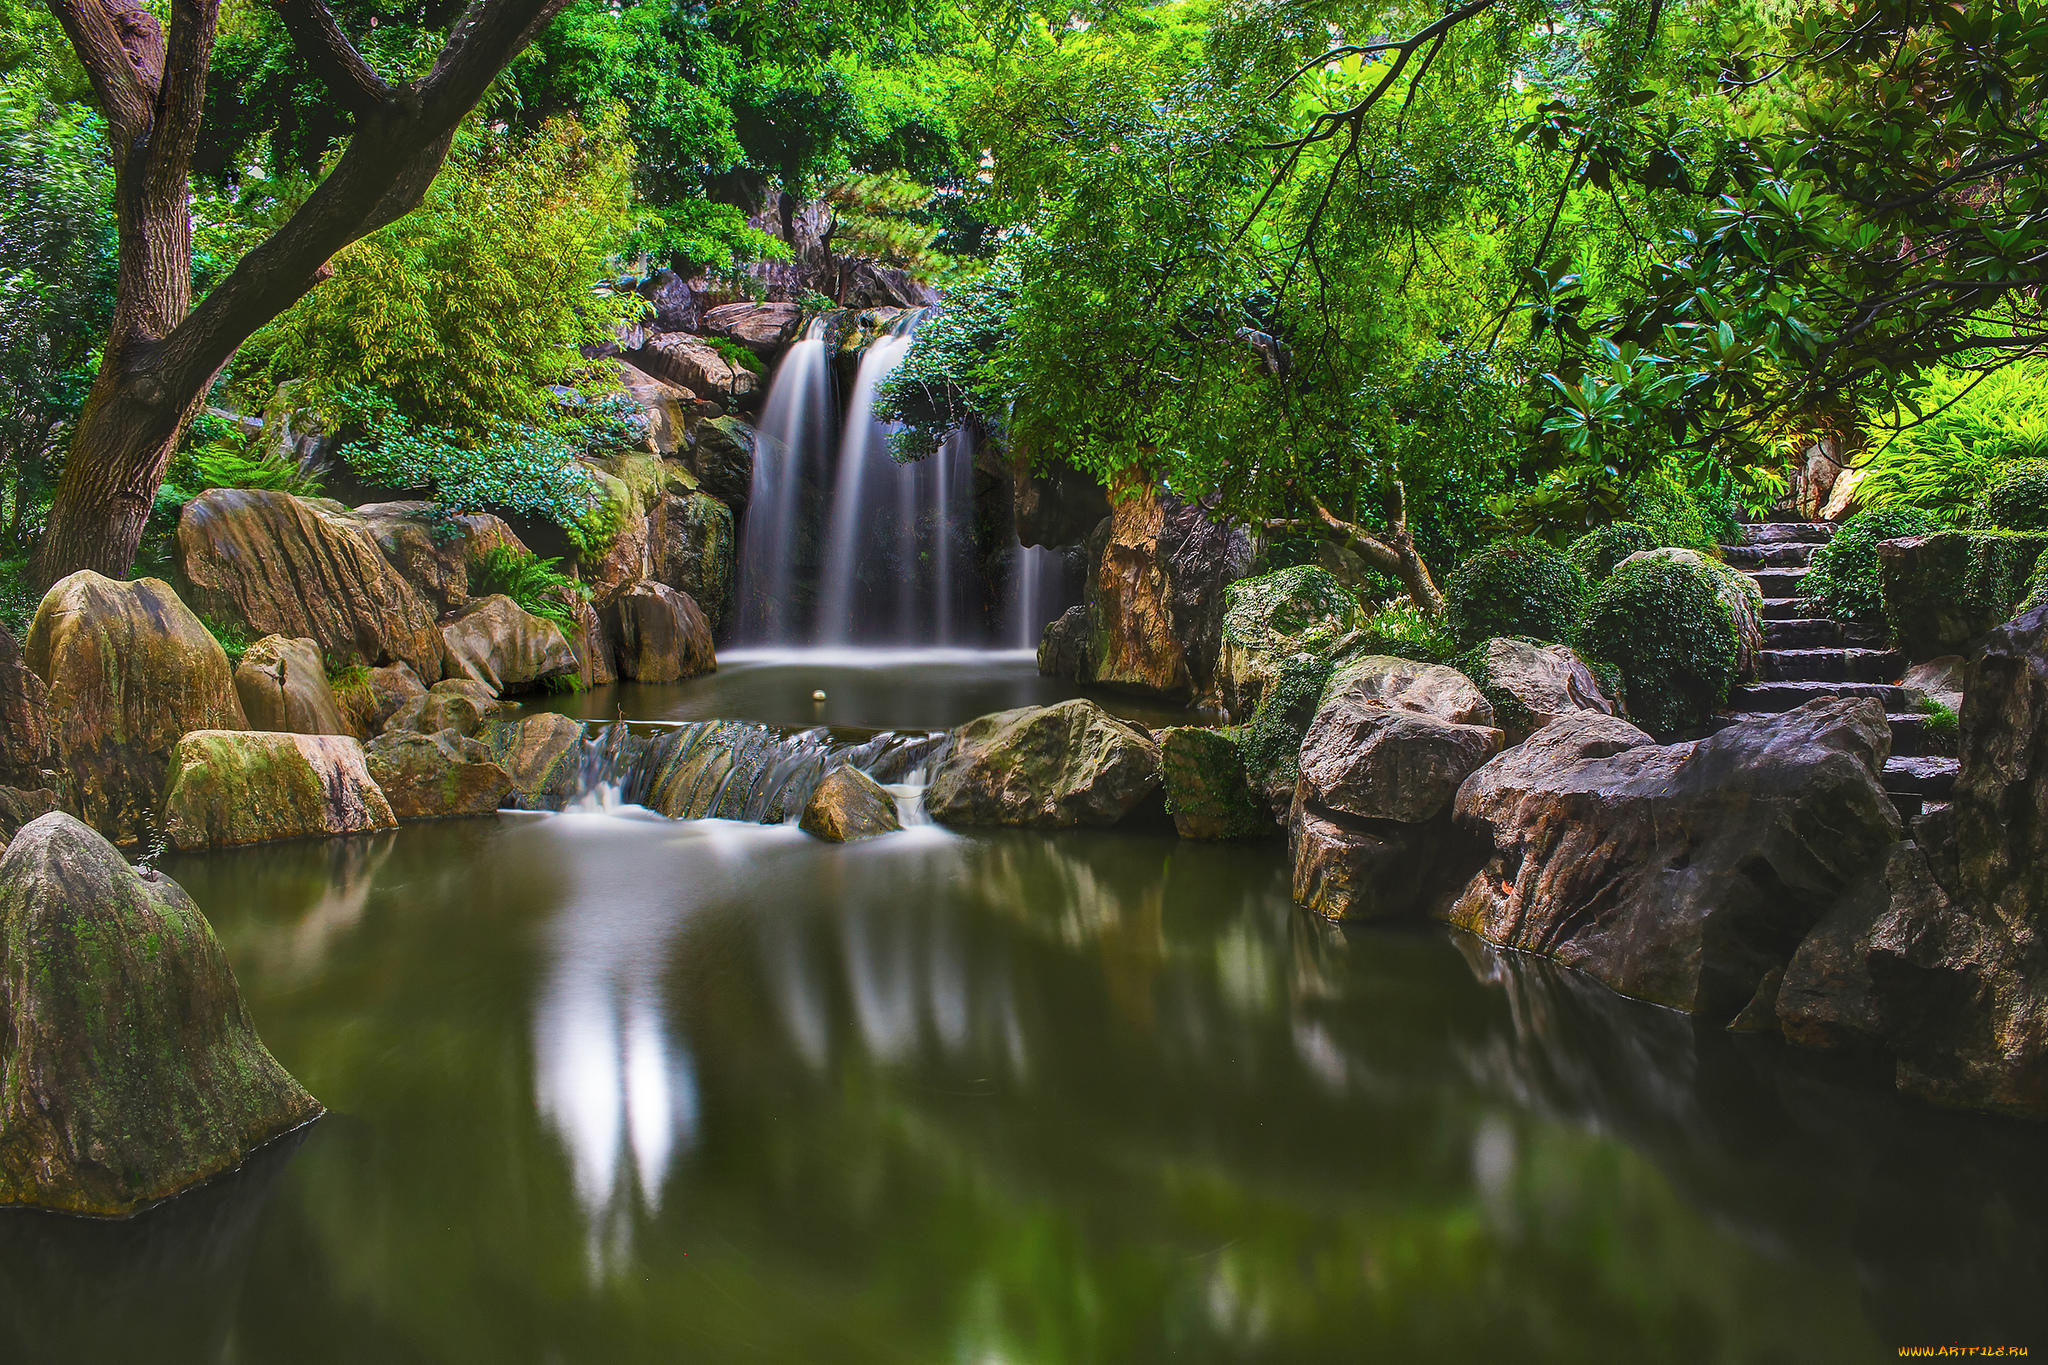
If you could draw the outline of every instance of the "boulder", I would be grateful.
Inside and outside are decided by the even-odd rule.
[[[706,275],[684,277],[664,267],[650,275],[635,290],[650,304],[652,329],[659,331],[687,331],[698,327],[707,305],[707,296],[711,288],[711,278]]]
[[[1764,646],[1762,622],[1763,602],[1761,591],[1753,578],[1716,559],[1712,559],[1688,549],[1667,547],[1634,552],[1615,568],[1639,560],[1662,560],[1690,565],[1704,573],[1715,586],[1717,597],[1728,607],[1737,638],[1737,673],[1742,678],[1760,677],[1761,656]]]
[[[496,695],[512,695],[539,689],[552,680],[576,675],[580,662],[559,628],[551,621],[525,611],[507,595],[494,594],[474,602],[441,628],[450,676],[479,683]]]
[[[163,833],[170,846],[180,850],[238,845],[282,839],[353,834],[393,827],[397,821],[386,798],[368,772],[361,744],[352,737],[268,732],[198,730],[183,736],[171,755],[169,784],[164,799]]]
[[[178,525],[177,558],[198,610],[220,621],[238,623],[254,634],[313,639],[332,665],[406,662],[425,681],[441,678],[443,647],[434,609],[385,558],[367,523],[339,504],[267,490],[210,490],[186,505]]]
[[[1092,630],[1089,609],[1083,605],[1074,605],[1046,625],[1037,652],[1037,667],[1041,675],[1075,681],[1085,681],[1091,676],[1093,667],[1091,655]]]
[[[526,547],[505,521],[492,514],[452,514],[427,501],[397,501],[360,506],[355,510],[387,561],[437,614],[461,609],[469,599],[469,573],[471,564],[490,549],[510,549],[526,553]]]
[[[1433,908],[1455,880],[1455,870],[1469,861],[1455,854],[1456,837],[1443,820],[1417,824],[1361,819],[1314,805],[1303,792],[1293,804],[1287,823],[1292,874],[1292,891],[1294,902],[1334,922],[1416,917]]]
[[[651,529],[647,517],[633,508],[629,499],[621,502],[625,508],[617,531],[602,555],[594,560],[584,559],[579,566],[579,576],[593,596],[601,597],[621,587],[649,576],[651,569]]]
[[[1194,700],[1212,693],[1220,644],[1224,585],[1248,573],[1252,559],[1250,541],[1240,526],[1212,521],[1204,509],[1142,485],[1123,494],[1114,503],[1109,530],[1090,589],[1089,681],[1175,700]]]
[[[660,380],[631,364],[616,364],[615,373],[628,399],[639,412],[647,450],[659,456],[670,457],[680,454],[687,445],[688,422],[697,402],[692,394]],[[636,350],[646,341],[646,332],[628,333],[621,349]]]
[[[766,356],[784,347],[796,338],[803,321],[803,310],[800,304],[783,302],[754,303],[743,302],[719,305],[703,312],[700,331],[740,343],[760,355]]]
[[[382,729],[396,711],[407,702],[426,693],[426,687],[409,666],[401,663],[373,668],[367,671],[367,685],[373,704],[371,711],[373,723],[365,727],[365,733],[374,733]]]
[[[63,808],[64,799],[59,790],[53,787],[27,788],[0,786],[0,846],[33,820]]]
[[[1492,727],[1497,723],[1492,705],[1467,676],[1451,668],[1385,655],[1365,655],[1341,661],[1332,670],[1322,696],[1322,707],[1345,697],[1354,704],[1378,700],[1396,708],[1424,713],[1458,724]]]
[[[205,917],[177,884],[159,873],[137,870],[101,836],[61,812],[41,817],[12,838],[0,863],[0,1010],[5,1015],[6,1065],[0,1072],[0,1201],[92,1215],[124,1215],[239,1165],[253,1149],[318,1117],[322,1108],[275,1060],[259,1039],[230,967]]]
[[[389,800],[394,816],[401,821],[487,814],[497,811],[513,789],[511,776],[493,758],[486,745],[451,728],[428,734],[391,731],[370,742],[365,749],[367,770]]]
[[[512,808],[532,810],[559,810],[577,794],[581,778],[584,728],[581,722],[559,714],[542,712],[515,721],[487,720],[476,734],[492,758],[509,776],[513,787],[506,804]]]
[[[1320,709],[1300,745],[1297,799],[1320,812],[1332,812],[1357,819],[1420,823],[1445,812],[1465,779],[1502,748],[1504,733],[1490,726],[1467,725],[1360,696],[1354,689],[1337,694]]]
[[[897,831],[902,827],[895,801],[888,791],[865,772],[843,763],[824,774],[806,802],[799,820],[800,829],[826,842],[844,843]]]
[[[709,623],[691,596],[660,582],[644,581],[629,584],[611,594],[597,605],[621,678],[645,682],[672,682],[716,670],[715,648]]]
[[[123,843],[143,836],[154,822],[172,748],[189,730],[238,729],[245,724],[225,652],[164,581],[147,578],[120,583],[83,570],[56,583],[40,604],[23,650],[28,667],[45,683],[78,814],[111,837]]]
[[[234,685],[248,725],[254,730],[322,734],[362,734],[343,713],[329,680],[317,644],[310,639],[293,639],[269,635],[251,645],[234,671]]]
[[[1547,954],[1631,996],[1692,1012],[1717,1025],[1733,1020],[1785,964],[1803,938],[1899,840],[1901,824],[1880,780],[1891,739],[1883,708],[1875,700],[1827,698],[1784,714],[1738,724],[1700,741],[1666,746],[1636,742],[1640,734],[1613,717],[1583,711],[1553,722],[1474,773],[1457,794],[1454,818],[1484,849],[1485,862],[1443,914],[1449,921],[1500,945]]]
[[[1963,700],[1967,659],[1957,655],[1947,655],[1911,665],[1901,682],[1913,702],[1936,701],[1952,711],[1960,712]]]
[[[736,567],[736,542],[732,512],[723,502],[701,491],[669,491],[661,497],[647,519],[650,569],[647,575],[686,595],[699,607],[714,634],[720,628],[731,603]]]
[[[2028,580],[2048,544],[2048,535],[1957,531],[1883,541],[1878,544],[1879,573],[1885,617],[1894,643],[1913,661],[1971,651],[1978,640],[2005,622],[2022,606]]]
[[[58,726],[50,711],[47,685],[29,666],[15,637],[0,625],[0,787],[55,790],[66,785],[62,773]]]
[[[679,333],[655,335],[626,359],[655,378],[704,400],[729,407],[735,400],[753,393],[760,381],[753,370],[732,361],[700,337]]]
[[[1225,589],[1225,608],[1221,622],[1216,686],[1221,705],[1234,720],[1248,717],[1258,704],[1280,661],[1301,653],[1322,653],[1362,624],[1365,614],[1357,598],[1331,575],[1316,566],[1299,566],[1231,583]]]
[[[1092,701],[1077,699],[1045,707],[1025,707],[981,717],[953,731],[949,751],[937,764],[926,794],[926,805],[936,820],[951,825],[1108,826],[1117,824],[1157,799],[1161,788],[1159,747],[1146,731],[1112,716]]]
[[[736,515],[744,512],[751,491],[754,467],[760,445],[772,439],[763,436],[753,427],[735,417],[722,417],[699,421],[694,427],[686,462],[705,492],[725,503]]]
[[[1497,637],[1486,642],[1474,652],[1472,664],[1476,680],[1495,711],[1495,720],[1515,743],[1552,721],[1581,710],[1613,715],[1619,710],[1585,662],[1571,647],[1559,644],[1544,645],[1517,638]]]
[[[1208,840],[1254,838],[1275,834],[1275,822],[1248,779],[1239,746],[1229,734],[1216,729],[1184,726],[1165,729],[1159,733],[1162,780],[1167,809],[1181,838]]]
[[[616,682],[617,673],[610,646],[602,621],[590,600],[579,595],[568,605],[573,614],[573,628],[565,632],[565,636],[578,661],[578,690],[586,691]]]

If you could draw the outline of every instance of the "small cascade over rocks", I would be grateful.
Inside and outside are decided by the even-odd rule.
[[[904,826],[932,823],[923,810],[923,794],[933,764],[949,743],[948,733],[884,731],[856,739],[841,737],[824,727],[792,731],[744,721],[710,720],[660,727],[650,734],[623,720],[589,728],[584,739],[578,790],[565,809],[592,814],[637,806],[672,819],[723,819],[764,824],[794,823],[823,775],[834,767],[851,765],[890,790]]]
[[[794,603],[803,490],[810,462],[822,456],[835,422],[826,318],[814,319],[777,365],[758,429],[765,439],[756,455],[739,551],[736,638],[746,643],[788,643],[801,638]]]

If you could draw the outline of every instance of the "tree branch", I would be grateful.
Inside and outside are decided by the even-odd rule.
[[[155,17],[136,0],[48,0],[86,71],[109,123],[115,155],[124,159],[132,143],[148,134],[165,57],[162,29]]]
[[[394,92],[348,39],[323,0],[273,0],[273,5],[298,51],[338,102],[357,118],[392,99]]]

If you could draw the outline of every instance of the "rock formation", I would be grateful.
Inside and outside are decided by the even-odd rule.
[[[936,820],[950,825],[1114,826],[1158,798],[1160,790],[1159,747],[1146,731],[1109,715],[1093,702],[1077,699],[1051,706],[1021,708],[978,718],[953,731],[951,748],[938,764],[926,792],[926,805]]]
[[[254,730],[322,734],[354,734],[360,737],[362,732],[344,715],[326,673],[317,644],[309,639],[292,640],[282,636],[267,636],[250,646],[235,669],[233,682],[248,725]]]
[[[231,846],[280,839],[352,834],[393,827],[397,820],[383,792],[369,774],[360,742],[347,736],[201,730],[185,734],[171,754],[169,785],[164,797],[163,834],[170,845],[178,849]]]
[[[844,843],[901,830],[902,826],[893,796],[870,776],[857,768],[842,764],[829,770],[814,788],[799,818],[799,828],[826,842]]]

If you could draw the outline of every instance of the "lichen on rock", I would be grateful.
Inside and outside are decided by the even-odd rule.
[[[163,833],[170,846],[181,849],[227,846],[281,839],[352,834],[393,827],[397,821],[383,792],[369,774],[360,742],[346,736],[237,731],[196,731],[183,737],[172,753],[170,782],[164,798]]]

